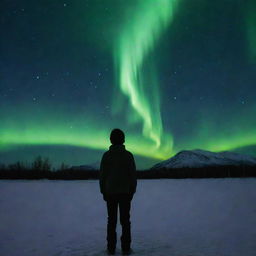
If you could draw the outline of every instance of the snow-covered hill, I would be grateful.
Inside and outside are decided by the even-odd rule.
[[[154,165],[151,169],[172,168],[195,167],[215,166],[231,165],[256,165],[256,158],[250,156],[226,151],[224,152],[217,153],[196,149],[198,150],[187,150],[181,151],[171,158]]]

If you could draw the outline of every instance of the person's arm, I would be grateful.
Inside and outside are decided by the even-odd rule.
[[[99,178],[100,191],[104,196],[106,192],[105,190],[106,176],[106,155],[104,154],[101,161],[100,167]]]
[[[133,155],[131,153],[131,162],[130,166],[131,180],[131,192],[133,195],[136,191],[137,183],[136,170],[136,166]]]

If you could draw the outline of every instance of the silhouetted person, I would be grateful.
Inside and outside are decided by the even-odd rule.
[[[118,129],[113,129],[110,135],[110,140],[112,144],[109,148],[109,150],[104,153],[101,161],[100,170],[100,190],[103,195],[103,197],[107,204],[108,217],[107,232],[107,249],[109,254],[114,254],[115,252],[117,239],[116,230],[118,209],[119,207],[120,221],[122,227],[121,244],[122,252],[125,254],[130,254],[131,250],[130,246],[131,244],[131,232],[130,213],[131,201],[136,190],[137,183],[136,176],[136,168],[134,159],[132,153],[126,150],[123,144],[125,141],[125,136],[122,130]]]

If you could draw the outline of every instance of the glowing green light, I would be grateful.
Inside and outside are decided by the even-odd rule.
[[[96,131],[93,128],[87,129],[86,133],[81,130],[74,130],[71,132],[67,129],[58,130],[55,128],[47,130],[43,130],[36,128],[31,127],[28,131],[17,130],[10,130],[2,133],[1,135],[0,150],[5,150],[12,146],[23,145],[64,145],[84,147],[94,149],[98,149],[105,150],[110,146],[109,137],[109,133],[106,131]],[[128,135],[126,141],[127,141],[126,145],[129,150],[138,155],[162,160],[169,156],[163,155],[161,151],[156,152],[155,147],[140,136]]]
[[[64,145],[84,147],[99,150],[107,150],[110,144],[109,136],[110,132],[113,128],[113,122],[97,123],[93,118],[78,116],[74,118],[69,117],[69,119],[73,124],[71,127],[67,122],[67,116],[63,113],[52,114],[49,110],[45,109],[45,113],[39,116],[36,116],[33,110],[28,111],[32,107],[27,107],[24,109],[20,109],[22,113],[30,113],[22,116],[17,113],[10,117],[5,117],[5,122],[0,128],[0,150],[4,151],[19,145]],[[125,144],[128,150],[131,150],[134,154],[157,159],[164,159],[170,156],[168,154],[163,154],[168,151],[165,147],[163,151],[156,151],[154,144],[139,134],[136,134],[128,132],[126,135],[126,140]]]
[[[172,139],[170,135],[163,133],[162,121],[160,111],[159,86],[153,81],[149,81],[144,78],[151,75],[142,72],[142,68],[146,58],[152,50],[156,42],[165,28],[169,25],[172,19],[177,0],[146,0],[140,0],[136,9],[130,16],[129,20],[123,28],[116,45],[115,53],[118,70],[119,81],[121,90],[128,98],[134,114],[139,117],[143,124],[143,135],[155,142],[156,147],[161,151],[163,146],[171,155],[172,145]],[[163,145],[163,141],[168,144],[167,148]]]
[[[244,116],[244,118],[240,117],[240,126],[238,126],[234,123],[230,122],[217,125],[217,121],[206,119],[201,123],[200,127],[195,134],[186,141],[179,145],[175,148],[175,152],[186,149],[190,150],[197,149],[201,149],[210,151],[214,152],[231,151],[241,148],[256,145],[256,135],[255,131],[251,127],[255,123],[253,115],[248,114],[247,116]],[[221,133],[217,128],[218,126],[221,131]]]

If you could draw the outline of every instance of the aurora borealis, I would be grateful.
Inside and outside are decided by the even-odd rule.
[[[130,14],[131,20],[129,19],[128,25],[121,29],[121,35],[117,45],[117,67],[119,70],[119,83],[122,92],[130,98],[129,102],[133,109],[142,121],[142,132],[145,137],[154,141],[158,150],[162,143],[162,123],[159,102],[158,89],[158,85],[153,76],[148,72],[141,72],[144,60],[152,49],[161,32],[170,22],[174,14],[174,7],[177,1],[175,0],[160,0],[158,1],[151,0],[147,1],[139,1],[138,6],[135,10],[134,14]],[[164,139],[171,146],[171,138],[164,137]],[[147,75],[152,79],[145,79]]]
[[[226,150],[239,151],[256,156],[256,100],[256,5],[253,0],[246,1],[238,0],[215,1],[195,0],[106,0],[38,1],[25,0],[9,2],[5,0],[2,5],[4,9],[1,20],[1,36],[0,88],[0,163],[8,163],[16,161],[29,161],[39,154],[48,157],[56,164],[63,162],[72,165],[96,163],[100,161],[101,155],[109,146],[109,134],[112,128],[122,128],[126,134],[126,148],[136,155],[139,168],[144,168],[154,163],[172,156],[180,150],[198,148],[217,152]]]

